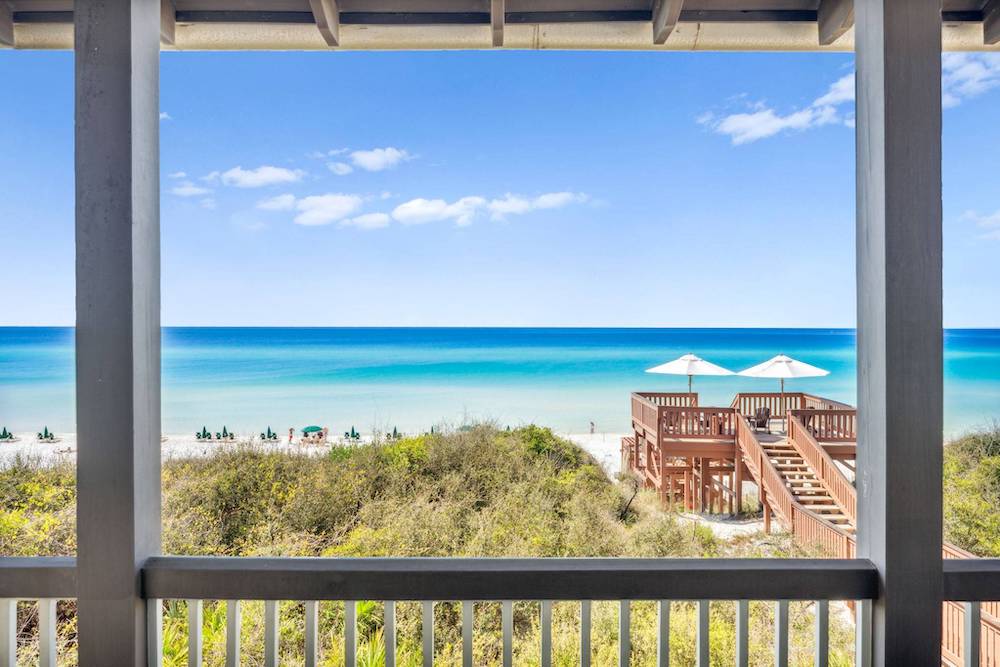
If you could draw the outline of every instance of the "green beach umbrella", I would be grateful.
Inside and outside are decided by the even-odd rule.
[[[308,434],[322,431],[321,427],[313,425],[302,428],[302,434]]]

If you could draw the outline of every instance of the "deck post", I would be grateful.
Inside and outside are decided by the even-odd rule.
[[[155,0],[77,0],[74,7],[75,53],[76,335],[78,602],[79,665],[146,665],[146,612],[140,584],[140,568],[147,557],[160,551],[160,446],[159,153],[159,81],[160,3]]]
[[[858,471],[858,556],[869,559],[879,568],[880,594],[873,607],[873,665],[941,665],[942,622],[942,350],[941,0],[856,0],[857,140]]]

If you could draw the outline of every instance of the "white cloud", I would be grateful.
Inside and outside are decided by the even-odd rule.
[[[345,154],[350,150],[347,148],[340,148],[338,149],[333,149],[326,151],[313,151],[307,154],[307,157],[314,159],[324,159],[328,157],[332,157]]]
[[[450,203],[442,199],[436,199],[430,200],[422,198],[413,199],[398,206],[392,211],[392,217],[397,221],[405,225],[413,225],[446,220],[454,220],[457,225],[464,226],[471,224],[476,212],[487,204],[486,199],[476,196],[469,196]]]
[[[212,192],[210,189],[196,185],[190,181],[185,180],[170,189],[171,194],[182,197],[190,197],[206,195]]]
[[[173,179],[183,179],[187,178],[186,172],[182,171],[178,171],[168,175],[168,178]]]
[[[368,171],[375,172],[392,168],[405,161],[413,158],[406,150],[393,147],[387,147],[368,150],[360,150],[351,152],[350,157],[354,166]]]
[[[827,93],[814,101],[812,106],[816,107],[827,106],[835,106],[855,101],[855,75],[852,71],[852,73],[845,75],[831,85]]]
[[[946,108],[955,107],[966,99],[976,97],[1000,85],[1000,53],[961,53],[955,52],[942,54],[942,103]]]
[[[204,199],[199,202],[202,208],[209,210],[216,210],[216,202],[214,198],[209,197]]]
[[[159,112],[159,118],[161,121],[168,120],[172,120],[172,117],[166,112],[161,112],[163,111]]]
[[[347,175],[353,172],[353,168],[351,165],[344,162],[332,162],[327,164],[328,169],[338,176],[342,176]]]
[[[525,197],[508,193],[503,198],[490,200],[488,207],[493,220],[502,220],[511,215],[521,215],[536,210],[561,208],[574,203],[585,203],[589,198],[585,193],[561,192],[546,193],[530,199]]]
[[[257,209],[273,211],[293,210],[296,203],[296,199],[294,195],[290,194],[283,194],[271,198],[258,201],[256,205]]]
[[[378,212],[365,214],[352,218],[341,221],[340,226],[351,226],[366,230],[372,230],[387,227],[391,222],[391,217],[385,213]]]
[[[974,222],[982,231],[979,238],[994,240],[1000,240],[1000,210],[990,214],[982,215],[975,211],[966,211],[960,219]]]
[[[205,182],[214,183],[218,181],[220,177],[220,171],[213,171],[208,174],[199,178]]]
[[[357,195],[337,194],[326,194],[305,197],[297,201],[295,207],[299,214],[293,219],[296,224],[309,226],[324,225],[339,221],[349,217],[360,209],[363,203],[363,199]]]
[[[240,165],[218,175],[224,184],[240,188],[254,188],[299,181],[305,175],[303,171],[265,165],[254,169],[244,170]],[[206,180],[212,180],[217,172],[207,175]]]

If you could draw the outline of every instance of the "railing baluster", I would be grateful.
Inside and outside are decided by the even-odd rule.
[[[345,611],[344,610],[345,625],[345,642],[344,649],[346,667],[356,667],[357,663],[357,601],[344,601]]]
[[[38,605],[39,667],[56,667],[57,651],[56,640],[57,636],[56,599],[39,599]]]
[[[631,648],[630,635],[630,603],[627,599],[619,602],[619,667],[628,667],[630,659]]]
[[[541,642],[541,667],[551,667],[552,652],[551,637],[551,623],[552,601],[541,601],[540,608]]]
[[[787,667],[789,658],[789,602],[786,600],[780,600],[775,602],[775,639],[774,654],[776,667]]]
[[[278,602],[274,600],[267,600],[264,602],[265,610],[265,644],[264,659],[265,667],[277,667],[279,657],[279,613]]]
[[[13,667],[17,664],[16,656],[17,642],[17,626],[16,622],[17,608],[17,600],[10,598],[0,599],[0,664]]]
[[[697,605],[698,616],[696,645],[697,643],[697,667],[709,667],[710,663],[710,650],[709,638],[710,616],[710,604],[708,600],[698,600]]]
[[[385,667],[396,667],[396,610],[395,601],[386,601],[384,604],[384,632],[385,654]]]
[[[463,667],[473,667],[473,634],[474,612],[474,603],[471,601],[462,601],[462,643]]]
[[[670,608],[671,604],[669,600],[660,600],[657,604],[657,627],[657,667],[669,667],[669,656]]]
[[[226,667],[239,667],[241,659],[241,604],[240,600],[228,600],[226,614]]]
[[[981,650],[981,602],[964,602],[964,621],[962,646],[964,667],[979,667]]]
[[[318,601],[304,601],[305,628],[304,645],[304,657],[305,667],[317,667],[319,655],[318,646]]]
[[[815,605],[815,650],[814,663],[815,667],[828,667],[829,659],[829,601],[825,600],[818,600]]]
[[[202,600],[196,600],[188,599],[187,604],[188,630],[188,667],[201,667],[202,663],[202,636],[203,604]]]
[[[513,663],[513,601],[502,601],[501,606],[502,646],[502,667],[512,667]]]
[[[582,600],[580,603],[581,607],[580,612],[580,663],[581,667],[590,667],[591,661],[591,610],[592,604],[590,600]]]
[[[855,667],[871,667],[872,663],[872,600],[861,600],[856,603],[855,646]]]
[[[736,644],[736,667],[748,667],[749,663],[749,600],[738,600],[736,603],[736,618],[735,622]]]
[[[426,601],[422,603],[422,639],[423,667],[433,667],[434,653],[434,613],[433,609],[434,605],[434,601]]]
[[[147,667],[162,667],[163,648],[162,635],[162,601],[158,599],[148,599],[146,604],[147,648]]]

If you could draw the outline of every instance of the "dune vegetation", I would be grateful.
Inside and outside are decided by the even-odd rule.
[[[588,453],[535,425],[508,431],[481,426],[381,443],[333,448],[322,456],[272,452],[251,444],[222,448],[211,456],[168,460],[163,465],[163,552],[192,555],[351,556],[725,557],[804,556],[785,536],[752,536],[721,542],[706,527],[661,510],[650,493],[635,493],[633,484],[609,480]],[[17,460],[0,472],[0,552],[4,555],[61,555],[74,553],[75,490],[72,465]],[[553,665],[575,665],[578,654],[578,603],[556,602],[553,611]],[[500,660],[500,604],[475,604],[475,665],[497,665]],[[358,602],[359,661],[366,667],[384,664],[381,602]],[[540,665],[538,602],[520,602],[515,607],[515,665]],[[460,665],[460,606],[439,602],[435,612],[436,665]],[[617,665],[617,604],[593,603],[593,665]],[[632,664],[652,664],[655,658],[656,609],[652,601],[632,604]],[[692,603],[674,603],[671,618],[671,664],[694,664],[695,617]],[[165,665],[185,665],[187,658],[186,602],[166,601],[164,629]],[[421,664],[419,604],[400,603],[397,612],[399,666]],[[712,664],[732,664],[734,657],[734,604],[712,603]],[[302,664],[303,604],[289,601],[280,606],[282,664]],[[205,601],[203,630],[205,665],[224,664],[226,603]],[[343,603],[320,604],[323,664],[343,665]],[[772,663],[773,609],[769,602],[751,604],[752,664]],[[260,664],[263,647],[263,603],[243,603],[242,645],[245,664]],[[812,605],[794,602],[791,611],[792,664],[811,664]],[[850,665],[853,628],[842,612],[831,617],[831,664]],[[74,664],[74,603],[60,603],[60,635],[66,664]],[[33,605],[23,604],[19,613],[25,665],[32,658]]]
[[[1000,423],[972,432],[949,443],[944,450],[944,524],[946,540],[981,557],[1000,558]]]

